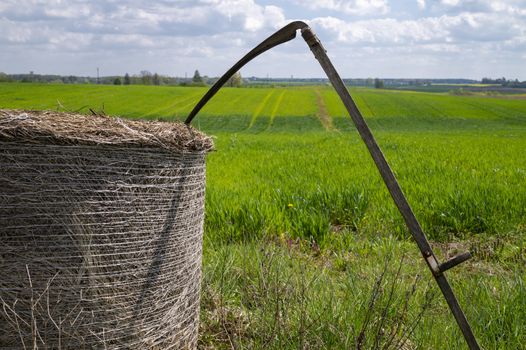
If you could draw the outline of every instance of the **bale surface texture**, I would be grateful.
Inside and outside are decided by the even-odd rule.
[[[36,348],[41,349],[192,349],[196,347],[198,330],[205,178],[205,155],[212,147],[211,139],[183,124],[124,120],[102,116],[88,116],[51,112],[0,110],[0,349]]]

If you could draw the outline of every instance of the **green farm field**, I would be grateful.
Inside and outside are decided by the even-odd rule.
[[[465,349],[464,341],[365,148],[335,92],[326,85],[290,88],[223,88],[195,119],[194,126],[213,136],[216,148],[208,157],[200,347],[204,349],[268,348],[273,349]],[[425,232],[442,260],[469,249],[475,258],[446,273],[484,349],[526,349],[526,100],[521,96],[457,96],[446,93],[354,89],[350,91],[382,148]],[[90,113],[88,109],[122,117],[166,120],[183,119],[207,89],[203,88],[136,86],[49,85],[0,83],[0,108],[46,109]]]

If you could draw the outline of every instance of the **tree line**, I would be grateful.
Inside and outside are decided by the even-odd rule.
[[[522,81],[522,82],[517,79],[511,80],[512,79],[509,80],[504,77],[499,78],[495,79],[484,77],[481,81],[482,84],[487,84],[500,85],[504,87],[519,88],[526,88],[526,81]]]
[[[49,75],[34,74],[32,71],[28,74],[7,74],[0,71],[0,82],[23,82],[46,83],[81,84],[150,85],[208,86],[215,83],[219,77],[209,77],[196,70],[192,77],[172,77],[144,70],[137,74],[131,75],[127,73],[123,76],[105,76],[101,77]],[[494,79],[485,77],[481,80],[465,79],[409,79],[397,78],[393,79],[367,78],[343,78],[344,83],[349,86],[359,86],[381,88],[392,88],[408,86],[430,86],[436,84],[484,84],[500,86],[508,88],[526,88],[526,81],[520,81],[516,79],[507,79],[503,77]],[[263,78],[253,77],[243,78],[238,71],[225,85],[230,87],[249,86],[279,86],[323,84],[329,83],[327,78]]]
[[[35,74],[31,72],[28,74],[7,74],[0,71],[0,82],[21,82],[44,83],[78,84],[133,85],[169,85],[192,86],[206,86],[214,83],[219,78],[212,78],[205,75],[203,76],[196,69],[192,78],[173,77],[162,75],[145,70],[137,74],[131,75],[127,73],[123,76],[109,76],[97,77],[77,76],[71,75],[67,76],[57,75],[47,75]],[[239,87],[243,85],[244,81],[239,71],[227,81],[226,86],[235,87]]]

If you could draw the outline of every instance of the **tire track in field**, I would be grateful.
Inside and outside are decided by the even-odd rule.
[[[318,111],[317,116],[325,130],[328,131],[336,131],[338,130],[334,127],[332,119],[329,114],[322,96],[320,91],[317,89],[315,90],[316,98],[316,102],[318,109]]]
[[[370,126],[381,127],[381,124],[377,121],[380,119],[375,112],[372,107],[367,100],[367,99],[360,96],[356,96],[355,100],[357,105],[358,100],[362,101],[362,106],[369,111],[369,115],[366,121],[369,125]],[[351,119],[353,127],[357,127],[356,126],[352,120],[352,117],[349,116]],[[363,114],[362,115],[366,113],[359,111]],[[348,112],[347,115],[349,115]]]
[[[203,95],[203,92],[199,92],[194,94],[193,94],[187,98],[182,99],[174,103],[166,109],[175,109],[176,105],[178,108],[179,112],[175,111],[171,112],[174,117],[176,118],[181,114],[185,115],[189,112],[184,112],[184,110],[188,107],[193,107],[200,99]]]
[[[273,95],[274,91],[270,91],[261,102],[256,109],[253,114],[251,120],[247,129],[250,129],[255,123],[257,119],[257,118],[261,113],[263,109],[272,95]]]
[[[271,128],[272,126],[278,110],[282,101],[286,91],[284,89],[278,97],[276,103],[275,103],[270,116],[269,124],[267,128],[267,130]]]
[[[377,117],[375,113],[370,105],[366,99],[360,96],[356,96],[352,98],[357,102],[355,102],[358,108],[358,101],[361,101],[362,103],[362,110],[365,109],[367,109],[369,113],[368,114],[369,117],[375,118]],[[365,114],[365,112],[359,111],[363,114]],[[348,111],[346,114],[348,115]]]
[[[141,116],[144,117],[158,115],[163,111],[168,111],[172,109],[175,109],[175,107],[182,103],[186,102],[191,101],[190,103],[186,103],[186,104],[182,106],[181,110],[185,108],[189,105],[195,104],[198,101],[193,100],[202,94],[202,92],[197,92],[199,93],[194,93],[183,97],[183,98],[178,99],[176,98],[174,102],[167,105],[163,105],[144,114]],[[171,114],[177,116],[177,113],[175,111]]]
[[[514,120],[518,119],[510,115],[510,111],[517,112],[522,112],[522,110],[512,107],[508,106],[504,108],[504,107],[492,104],[485,103],[480,103],[480,101],[476,101],[479,103],[465,99],[464,104],[468,105],[486,113],[490,113],[492,117],[500,119],[509,120]]]

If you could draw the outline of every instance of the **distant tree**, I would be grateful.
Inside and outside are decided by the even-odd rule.
[[[369,78],[366,79],[366,86],[372,86],[373,84],[373,79],[369,77]]]
[[[118,77],[114,79],[113,84],[116,85],[120,85],[122,84],[121,81],[119,77]]]
[[[197,83],[203,83],[203,80],[198,70],[195,70],[194,77],[193,75],[192,82]]]
[[[131,81],[130,82],[130,77],[128,73],[126,73],[124,77],[124,85],[130,85]]]
[[[151,72],[147,71],[148,70],[144,70],[140,72],[142,83],[142,84],[147,85],[151,85],[152,81],[152,76]]]
[[[228,79],[227,86],[234,87],[240,87],[242,84],[242,78],[240,72],[236,72],[229,80]]]
[[[156,73],[155,73],[152,78],[153,85],[160,85],[161,80],[160,79],[159,75]]]
[[[0,82],[7,82],[11,81],[11,79],[6,73],[2,72],[0,72]]]
[[[383,80],[379,79],[380,78],[375,78],[374,83],[375,88],[379,89],[383,89],[384,88],[384,84]]]

